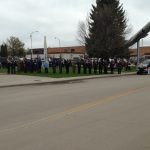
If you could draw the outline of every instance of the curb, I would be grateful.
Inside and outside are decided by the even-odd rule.
[[[132,76],[137,74],[135,73],[127,73],[129,74],[125,74],[117,75],[119,74],[109,75],[103,75],[105,76],[101,75],[94,76],[90,76],[78,77],[80,78],[76,77],[72,79],[73,78],[66,78],[61,80],[51,81],[40,82],[34,83],[36,82],[32,83],[33,82],[29,83],[23,83],[17,84],[3,85],[1,86],[0,84],[0,88],[15,87],[28,86],[32,86],[45,85],[60,84],[72,82],[87,80],[89,80],[101,78],[103,79],[104,78],[117,77]]]

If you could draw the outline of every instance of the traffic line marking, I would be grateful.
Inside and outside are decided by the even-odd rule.
[[[26,128],[37,125],[37,124],[42,122],[43,121],[51,121],[59,119],[66,116],[66,115],[70,115],[75,113],[82,112],[100,105],[109,103],[110,102],[117,100],[124,97],[135,93],[141,90],[143,88],[138,88],[136,89],[131,89],[127,91],[121,93],[113,96],[111,96],[104,98],[91,102],[87,103],[88,104],[83,104],[79,106],[71,108],[72,109],[68,109],[65,111],[56,113],[38,120],[27,123],[13,128],[11,128],[0,130],[0,134],[3,133],[8,132],[12,132],[18,129]]]

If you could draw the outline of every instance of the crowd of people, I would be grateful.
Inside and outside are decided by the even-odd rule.
[[[65,71],[66,74],[69,74],[70,72],[79,74],[83,73],[84,74],[107,74],[109,73],[114,74],[114,71],[117,70],[118,74],[121,74],[122,70],[125,69],[125,71],[130,70],[130,61],[123,59],[117,58],[119,59],[104,59],[100,58],[88,59],[69,60],[61,59],[56,59],[54,58],[46,61],[42,61],[40,57],[35,59],[29,59],[25,58],[16,60],[14,58],[10,57],[8,57],[7,62],[7,70],[8,74],[14,74],[17,72],[22,72],[26,73],[28,72],[33,73],[35,72],[40,73],[44,70],[45,73],[53,72],[51,73],[55,74],[58,72],[60,74],[61,74]]]

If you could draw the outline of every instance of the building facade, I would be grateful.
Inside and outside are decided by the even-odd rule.
[[[80,58],[84,58],[86,54],[85,47],[83,46],[75,46],[73,47],[62,47],[52,48],[48,48],[48,57],[53,58],[58,58],[69,59]]]
[[[150,46],[146,46],[148,47],[140,47],[140,56],[144,58],[150,58]],[[130,57],[137,57],[137,49],[130,49]]]
[[[87,55],[86,53],[85,46],[74,46],[70,47],[61,47],[51,48],[47,48],[48,56],[48,58],[59,58],[68,59],[83,58]],[[36,58],[39,57],[43,59],[44,59],[44,48],[39,48],[31,50],[33,51],[33,53],[32,58]],[[26,57],[31,58],[31,54],[27,54],[29,55],[26,55]]]

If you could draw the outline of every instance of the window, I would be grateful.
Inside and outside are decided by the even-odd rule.
[[[71,49],[71,53],[75,52],[75,49]]]

